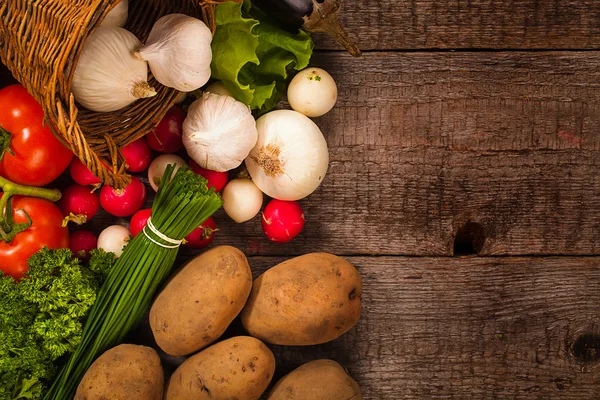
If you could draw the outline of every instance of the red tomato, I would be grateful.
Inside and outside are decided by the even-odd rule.
[[[14,223],[26,223],[27,219],[23,210],[27,213],[32,220],[32,225],[27,229],[17,234],[10,243],[0,242],[0,270],[16,279],[21,278],[28,269],[28,261],[29,257],[45,246],[52,249],[69,248],[69,236],[67,228],[61,226],[63,216],[59,208],[53,203],[44,199],[20,196],[13,196]]]
[[[0,162],[0,174],[10,180],[20,184],[36,186],[43,186],[55,180],[68,166],[73,156],[72,152],[61,144],[48,127],[44,126],[44,115],[41,105],[20,85],[12,85],[0,90],[0,127],[11,133],[10,149],[14,152],[14,156],[7,151]]]
[[[213,218],[209,217],[206,221],[193,231],[185,238],[186,242],[184,245],[191,248],[200,249],[204,248],[210,245],[214,239],[214,235],[217,230],[216,228],[216,224]]]
[[[229,177],[228,172],[219,172],[206,169],[197,164],[194,160],[189,160],[189,166],[193,172],[207,179],[207,184],[208,188],[214,187],[215,192],[220,192],[224,188],[228,181]]]
[[[278,243],[286,243],[290,241],[302,231],[305,223],[305,217],[301,207],[296,201],[285,201],[273,199],[268,204],[263,212],[262,223],[263,230],[267,238],[272,241]]]

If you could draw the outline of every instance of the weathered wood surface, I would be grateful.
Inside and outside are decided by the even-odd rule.
[[[358,1],[344,0],[342,21],[363,50],[463,49],[600,49],[600,3],[596,0],[395,0]],[[318,49],[340,49],[338,45],[326,35],[316,34]]]
[[[349,261],[359,269],[363,278],[363,311],[358,325],[341,338],[324,345],[307,347],[288,347],[272,346],[278,361],[275,380],[305,362],[320,358],[331,358],[341,363],[360,384],[365,400],[428,399],[600,399],[600,258],[416,258],[394,257],[349,257]],[[269,257],[251,257],[250,262],[255,277],[283,259]],[[229,336],[244,333],[235,328],[228,332]],[[184,359],[170,359],[175,365]]]
[[[326,251],[339,254],[452,255],[455,231],[468,220],[480,223],[484,230],[485,242],[480,254],[600,254],[600,53],[459,53],[415,54],[374,53],[358,61],[344,54],[326,54],[314,61],[334,73],[340,89],[338,106],[329,114],[317,121],[327,137],[330,148],[330,169],[321,188],[303,203],[307,220],[306,231],[289,245],[274,245],[264,239],[259,219],[240,225],[232,224],[223,213],[218,218],[223,228],[216,242],[240,245],[247,254],[277,255],[300,254],[309,251]]]

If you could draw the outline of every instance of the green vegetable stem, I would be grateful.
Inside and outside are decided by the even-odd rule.
[[[176,242],[180,241],[221,207],[222,201],[219,195],[207,187],[207,181],[186,167],[181,167],[173,177],[175,165],[169,165],[164,174],[152,207],[151,219],[144,231],[131,240],[110,272],[86,321],[83,331],[81,342],[73,354],[68,359],[45,397],[46,400],[72,399],[79,383],[92,362],[107,349],[120,343],[131,329],[136,326],[149,306],[154,292],[170,273],[176,258],[178,250]]]
[[[49,189],[38,187],[25,186],[12,182],[5,178],[0,176],[0,186],[3,191],[0,201],[0,239],[6,243],[10,243],[17,234],[27,229],[31,226],[32,222],[26,212],[25,215],[29,222],[19,224],[15,224],[13,220],[12,203],[12,196],[17,195],[42,198],[53,202],[58,201],[61,197],[61,192],[56,189]]]

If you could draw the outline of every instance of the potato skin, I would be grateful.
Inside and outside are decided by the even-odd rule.
[[[252,285],[252,275],[245,255],[239,250],[230,246],[219,246],[207,251],[192,260],[179,272],[175,275],[158,296],[152,305],[149,316],[150,326],[157,344],[167,354],[175,356],[184,356],[195,352],[209,345],[218,339],[242,309],[250,293]]]
[[[268,395],[267,400],[303,400],[307,399],[316,400],[362,400],[362,395],[359,386],[354,380],[336,361],[323,359],[312,361],[301,366],[279,380]]]
[[[342,258],[326,253],[313,253],[290,259],[270,269],[255,280],[250,296],[241,314],[241,320],[246,330],[253,336],[271,344],[299,346],[325,343],[335,339],[350,330],[360,319],[362,287],[361,275],[351,264]]]
[[[260,340],[247,336],[239,336],[218,343],[187,359],[174,373],[171,377],[166,392],[165,400],[257,400],[267,388],[273,376],[275,368],[275,359],[273,354]]]
[[[106,351],[90,366],[79,385],[73,400],[161,400],[163,396],[164,382],[164,376],[158,353],[150,347],[128,344],[122,344]]]

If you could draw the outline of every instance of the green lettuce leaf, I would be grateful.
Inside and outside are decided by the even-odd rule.
[[[268,18],[259,10],[252,6],[249,0],[238,3],[229,2],[218,5],[216,9],[217,28],[212,43],[213,56],[212,73],[213,78],[221,80],[236,99],[264,113],[275,107],[285,90],[289,73],[292,69],[299,70],[306,68],[311,58],[314,45],[309,34],[302,30],[297,33],[290,33],[269,22]]]

